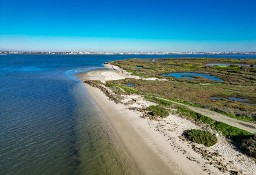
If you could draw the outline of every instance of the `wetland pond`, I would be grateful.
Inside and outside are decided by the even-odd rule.
[[[129,83],[125,85],[128,87],[134,87],[134,84],[133,83]]]
[[[207,74],[200,73],[190,72],[177,72],[175,73],[163,74],[163,76],[167,76],[177,78],[185,78],[191,80],[192,80],[197,77],[200,77],[208,79],[213,81],[220,82],[224,82],[223,80],[217,77]]]
[[[212,101],[223,100],[235,101],[240,103],[243,104],[251,105],[255,105],[252,101],[246,98],[232,97],[226,97],[228,98],[220,97],[210,97],[210,98]]]

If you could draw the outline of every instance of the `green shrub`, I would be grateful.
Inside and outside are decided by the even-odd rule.
[[[163,118],[168,116],[169,114],[169,112],[164,108],[159,105],[155,105],[157,106],[150,106],[149,105],[148,110],[152,111],[153,115],[155,116],[159,116]]]
[[[217,142],[217,138],[213,134],[208,131],[199,130],[195,129],[190,129],[192,130],[186,130],[184,131],[184,135],[190,140],[197,143],[202,144],[208,147],[215,145]]]

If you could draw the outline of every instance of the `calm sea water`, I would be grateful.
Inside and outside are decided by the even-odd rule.
[[[104,120],[100,115],[83,85],[81,81],[74,76],[75,73],[88,71],[102,67],[102,63],[112,60],[137,57],[142,58],[174,57],[178,58],[183,57],[206,57],[206,55],[194,55],[190,56],[186,55],[160,56],[131,56],[133,55],[125,56],[103,56],[89,55],[85,56],[73,55],[0,55],[0,170],[0,174],[11,175],[43,174],[48,175],[59,174],[63,175],[68,174],[130,174],[132,166],[128,160],[127,162],[116,146],[112,143],[108,128],[104,124]],[[248,55],[235,55],[234,58],[256,58],[256,56]],[[232,57],[229,55],[224,55],[221,57]],[[217,57],[211,54],[210,57]]]

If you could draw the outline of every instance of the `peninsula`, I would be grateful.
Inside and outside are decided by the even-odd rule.
[[[120,61],[115,61],[105,64],[106,68],[78,75],[84,82],[90,94],[109,122],[117,141],[122,145],[143,174],[253,174],[256,170],[255,155],[256,112],[255,107],[256,101],[255,90],[256,74],[255,60],[213,59],[128,59]]]

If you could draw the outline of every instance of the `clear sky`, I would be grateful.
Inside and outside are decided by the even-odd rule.
[[[256,51],[256,0],[90,0],[0,0],[0,50],[54,51]]]

